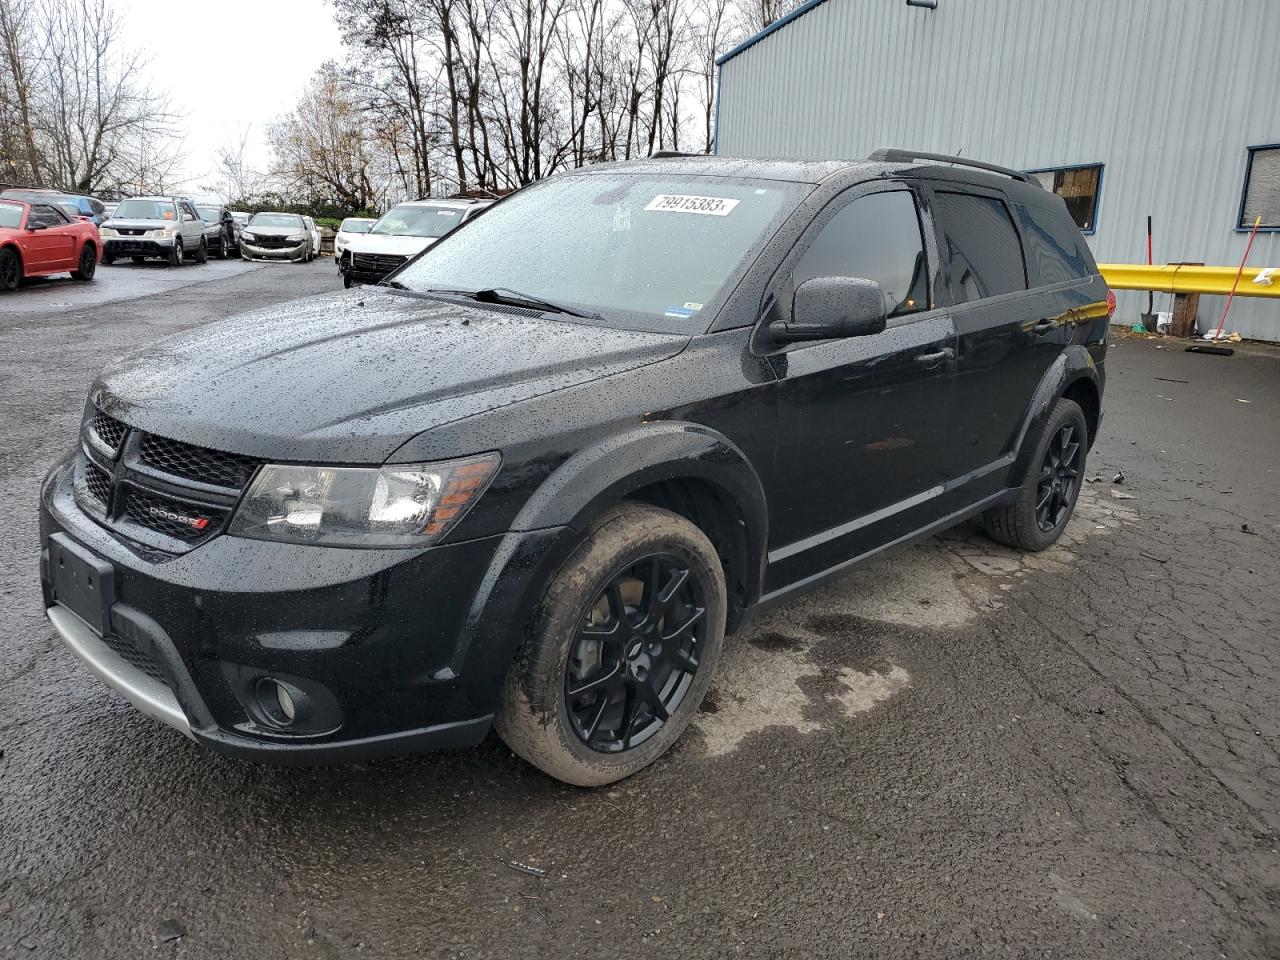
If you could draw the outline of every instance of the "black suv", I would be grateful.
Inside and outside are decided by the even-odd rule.
[[[315,763],[479,742],[493,725],[515,751],[556,778],[584,786],[611,783],[655,761],[682,732],[710,684],[724,637],[752,609],[790,597],[890,548],[980,515],[996,540],[1033,551],[1053,544],[1071,515],[1099,420],[1109,313],[1114,303],[1062,201],[1020,173],[929,155],[882,150],[864,162],[803,162],[669,156],[564,173],[524,189],[454,231],[378,286],[282,305],[177,336],[116,363],[91,388],[76,449],[42,485],[42,577],[49,619],[95,673],[141,708],[212,748],[239,756]]]

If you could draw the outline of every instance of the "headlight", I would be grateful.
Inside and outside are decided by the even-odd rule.
[[[359,547],[422,547],[437,541],[466,514],[483,492],[500,464],[500,454],[491,453],[462,459],[429,464],[392,465],[381,468],[273,465],[262,466],[232,521],[229,533],[242,537],[310,544]]]
[[[288,242],[297,243],[302,243],[305,239],[305,235],[292,235],[287,238]]]
[[[151,237],[169,237],[173,236],[178,232],[179,228],[175,225],[150,230],[147,235]]]
[[[107,237],[112,237],[116,236],[116,230],[113,228],[103,226],[99,228],[100,236]]]
[[[257,239],[255,234],[246,231],[242,231],[241,235],[241,239],[247,241],[251,242]]]

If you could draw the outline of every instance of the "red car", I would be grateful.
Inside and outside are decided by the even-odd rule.
[[[0,199],[0,291],[15,290],[24,279],[70,272],[74,280],[92,281],[101,255],[102,246],[97,227],[92,222],[73,220],[53,203],[32,203]]]

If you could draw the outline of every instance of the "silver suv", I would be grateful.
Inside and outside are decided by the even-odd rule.
[[[207,261],[208,251],[204,233],[205,225],[188,199],[176,196],[147,196],[126,199],[120,203],[109,220],[102,224],[100,231],[104,246],[102,261],[109,265],[118,257],[129,256],[136,263],[148,258],[161,258],[173,266],[180,266],[190,258],[201,264]]]

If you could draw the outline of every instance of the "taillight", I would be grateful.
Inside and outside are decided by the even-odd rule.
[[[1107,293],[1107,315],[1109,320],[1113,317],[1117,307],[1117,299],[1114,292],[1109,289]]]

